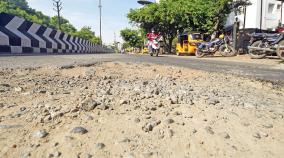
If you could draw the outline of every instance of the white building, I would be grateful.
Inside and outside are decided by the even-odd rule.
[[[244,12],[237,16],[240,23],[240,29],[244,28],[249,29],[253,28],[254,29],[270,30],[274,30],[278,26],[281,21],[282,25],[284,21],[283,18],[284,18],[281,5],[284,6],[282,2],[278,0],[250,0],[252,4],[252,5],[246,7],[246,12]],[[232,25],[234,23],[235,17],[234,13],[231,13],[227,21],[226,26]]]

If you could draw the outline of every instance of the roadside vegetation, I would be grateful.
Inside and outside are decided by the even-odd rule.
[[[4,12],[5,13],[12,14],[21,17],[25,19],[51,28],[56,29],[58,28],[58,23],[57,25],[58,18],[57,16],[51,17],[45,15],[41,12],[31,8],[28,4],[26,0],[1,0],[0,3],[0,13]],[[66,19],[62,17],[61,18],[61,31],[68,34],[79,37],[84,39],[89,40],[95,44],[99,44],[101,42],[100,41],[99,37],[96,37],[93,32],[91,27],[86,26],[78,30]]]
[[[143,30],[131,29],[127,28],[122,30],[121,29],[120,34],[122,38],[125,42],[123,46],[125,48],[129,47],[133,47],[138,48],[142,46],[144,42],[145,32]]]
[[[161,0],[159,4],[155,3],[136,9],[132,9],[128,14],[128,18],[133,25],[138,27],[142,29],[147,32],[154,28],[156,32],[161,32],[164,39],[165,45],[168,50],[171,50],[173,45],[174,40],[179,33],[194,31],[200,32],[202,33],[211,34],[223,28],[225,22],[228,14],[232,12],[232,7],[238,8],[238,7],[247,3],[247,0],[239,0],[239,2],[234,2],[235,6],[232,6],[232,0]]]

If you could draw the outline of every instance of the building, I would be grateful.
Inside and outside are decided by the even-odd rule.
[[[280,23],[283,24],[284,20],[283,19],[283,12],[282,10],[283,6],[283,2],[284,0],[250,0],[252,4],[244,9],[244,11],[237,16],[238,20],[240,23],[240,29],[252,29],[271,30],[275,30]],[[234,13],[231,13],[228,18],[225,26],[229,26],[233,24],[236,18]]]

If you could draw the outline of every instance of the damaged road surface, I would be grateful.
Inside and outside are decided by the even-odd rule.
[[[284,90],[283,86],[229,74],[203,71],[166,65],[158,65],[149,63],[125,62],[115,62],[109,61],[91,65],[63,67],[55,65],[49,66],[18,68],[0,68],[0,157],[46,157],[87,158],[91,157],[112,158],[116,157],[129,158],[158,158],[231,157],[237,158],[242,157],[258,158],[271,157],[282,157],[284,153]]]

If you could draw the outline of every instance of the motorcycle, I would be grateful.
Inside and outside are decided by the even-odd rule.
[[[208,43],[203,43],[199,44],[195,54],[198,58],[204,57],[206,55],[214,55],[218,50],[222,56],[231,57],[236,55],[236,51],[230,46],[230,40],[228,36],[223,37],[225,38],[218,38],[213,41],[212,41]]]
[[[260,33],[253,33],[255,34],[251,34],[251,42],[250,40],[251,45],[248,47],[249,51],[249,55],[250,55],[252,59],[261,59],[269,55],[277,54],[280,59],[284,60],[284,34],[280,33],[276,34]]]
[[[153,41],[149,41],[148,43],[150,56],[156,55],[154,56],[158,57],[160,51],[161,45],[162,38],[163,37],[160,36],[156,37]]]

